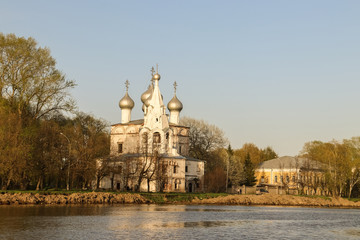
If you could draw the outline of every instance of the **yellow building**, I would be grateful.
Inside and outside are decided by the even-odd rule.
[[[257,185],[265,187],[270,191],[272,190],[277,193],[300,194],[298,193],[307,194],[315,194],[322,195],[326,193],[326,189],[323,188],[324,184],[323,172],[319,163],[308,159],[299,157],[285,156],[263,162],[259,165],[255,171],[255,175],[257,180]]]

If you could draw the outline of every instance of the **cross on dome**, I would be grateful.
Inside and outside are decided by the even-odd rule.
[[[128,80],[126,80],[125,83],[126,88],[126,92],[128,92],[128,89],[130,84]]]
[[[174,93],[176,94],[177,87],[178,85],[176,81],[175,81],[173,85],[174,87]]]

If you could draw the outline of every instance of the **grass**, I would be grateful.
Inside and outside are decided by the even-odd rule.
[[[138,193],[142,196],[147,199],[152,201],[152,202],[160,204],[167,203],[191,202],[192,200],[196,198],[201,199],[215,198],[221,196],[226,196],[229,194],[223,193]]]
[[[331,197],[326,196],[314,195],[294,195],[297,196],[303,197],[314,198],[318,198],[326,200],[331,200]]]

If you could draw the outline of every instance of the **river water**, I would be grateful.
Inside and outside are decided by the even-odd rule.
[[[360,239],[360,209],[335,209],[313,208],[230,206],[198,205],[92,205],[90,206],[0,206],[0,239],[133,239],[258,239]]]

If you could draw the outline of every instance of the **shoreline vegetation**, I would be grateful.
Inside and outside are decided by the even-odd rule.
[[[342,198],[315,196],[276,195],[275,194],[249,195],[236,195],[221,193],[128,193],[106,192],[66,191],[0,191],[0,205],[60,205],[99,204],[190,204],[199,205],[203,204],[210,205],[236,205],[259,206],[283,206],[306,207],[319,207],[360,208],[360,201],[352,201]]]

